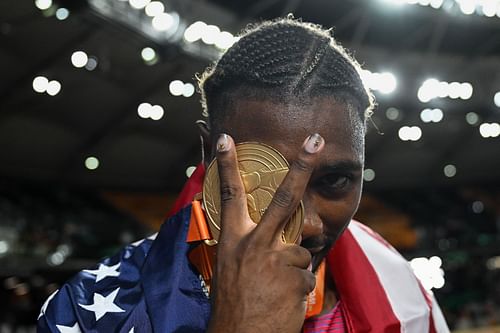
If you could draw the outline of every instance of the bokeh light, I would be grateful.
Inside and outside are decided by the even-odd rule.
[[[46,92],[49,82],[49,80],[44,76],[38,76],[34,78],[32,85],[35,92],[42,93]]]
[[[57,9],[55,15],[58,20],[64,20],[68,18],[70,13],[69,10],[63,7],[61,7]]]
[[[363,179],[368,182],[370,182],[374,180],[376,175],[374,170],[369,168],[365,168],[363,174]]]
[[[455,176],[457,172],[457,170],[456,166],[452,164],[447,164],[443,169],[444,175],[449,178],[451,178]]]
[[[75,68],[84,68],[87,63],[88,59],[89,59],[87,54],[83,51],[75,51],[71,56],[71,62]]]
[[[46,92],[51,96],[54,96],[58,94],[61,90],[61,84],[59,81],[55,80],[52,80],[48,83]]]
[[[100,163],[100,162],[97,157],[92,156],[90,156],[86,158],[84,163],[86,168],[90,170],[94,170],[98,168]]]

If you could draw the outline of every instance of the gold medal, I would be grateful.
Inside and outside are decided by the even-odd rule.
[[[253,222],[258,223],[269,205],[277,189],[286,175],[289,169],[288,163],[279,151],[267,145],[259,143],[249,142],[237,144],[236,149],[240,174],[246,191],[248,211]],[[207,169],[203,185],[203,204],[206,212],[208,223],[212,236],[215,241],[219,240],[220,230],[220,209],[221,205],[220,194],[220,182],[218,172],[217,161],[214,159]],[[302,202],[300,203],[283,230],[282,239],[287,243],[296,243],[303,229],[304,209]]]

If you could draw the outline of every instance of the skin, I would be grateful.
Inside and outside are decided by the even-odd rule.
[[[322,97],[299,103],[279,104],[264,100],[240,100],[232,104],[227,117],[211,135],[202,125],[202,134],[211,146],[207,147],[218,160],[221,183],[221,219],[222,231],[217,251],[217,263],[214,271],[213,308],[208,332],[300,332],[304,321],[307,294],[314,288],[315,280],[312,270],[316,268],[352,218],[358,207],[362,188],[362,172],[364,160],[364,125],[354,108],[331,97]],[[262,142],[277,148],[291,164],[290,170],[259,224],[255,225],[248,215],[244,190],[238,170],[234,143],[247,141]],[[304,229],[299,245],[281,243],[281,231],[301,199],[304,203],[305,213]],[[331,311],[337,300],[333,284],[327,280],[323,312]]]

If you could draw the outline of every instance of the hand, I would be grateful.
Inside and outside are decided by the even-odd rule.
[[[239,173],[234,142],[228,135],[222,134],[217,143],[217,157],[221,188],[221,231],[217,251],[217,261],[214,273],[212,296],[213,302],[212,312],[208,332],[236,332],[240,333],[253,332],[300,332],[303,324],[306,310],[306,297],[315,288],[315,276],[309,269],[311,258],[309,251],[299,245],[282,243],[281,236],[284,227],[300,202],[324,144],[322,137],[316,134],[308,137],[283,182],[277,190],[273,199],[258,225],[253,222],[248,214],[245,191]]]

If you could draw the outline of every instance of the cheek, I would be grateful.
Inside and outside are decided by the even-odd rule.
[[[357,209],[359,204],[360,194],[359,190],[351,193],[347,196],[339,200],[328,200],[318,195],[315,199],[316,220],[321,221],[323,230],[325,234],[336,239],[351,220]]]

